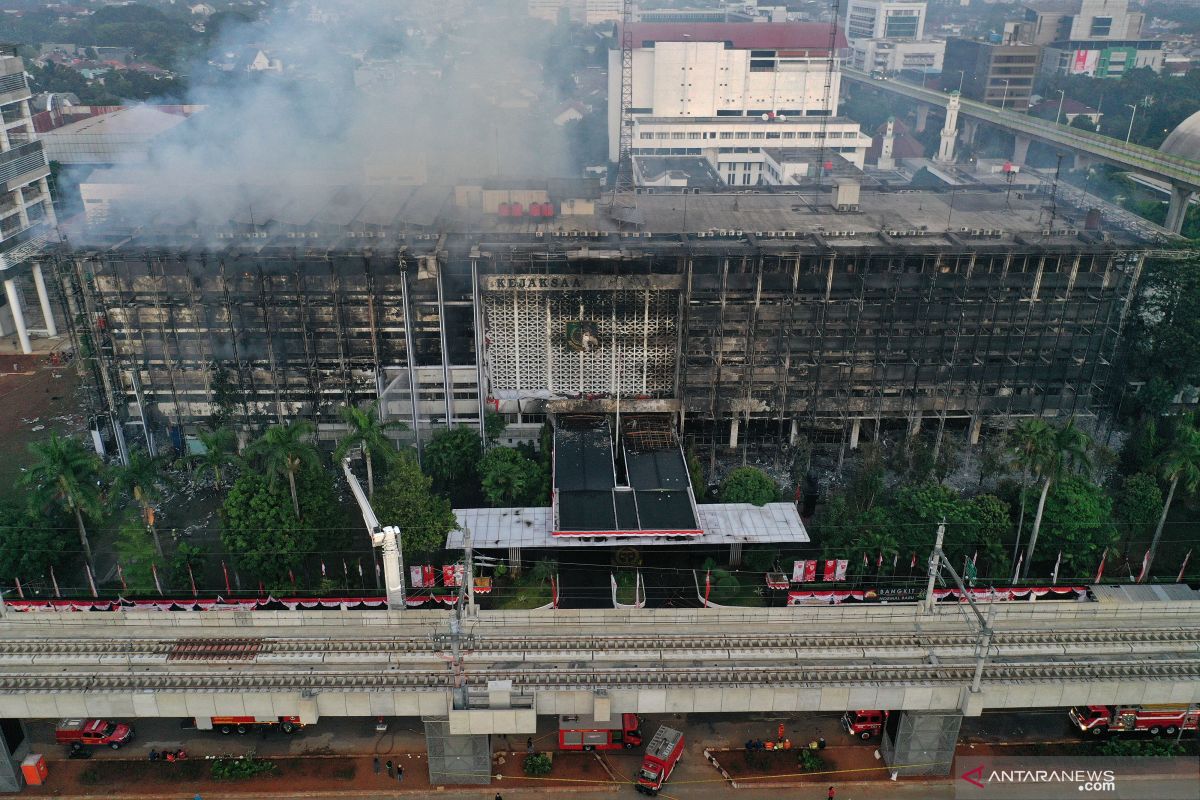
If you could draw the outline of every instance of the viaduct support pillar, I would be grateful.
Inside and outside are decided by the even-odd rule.
[[[8,304],[19,341],[21,349],[24,354],[31,354],[32,350],[29,333],[24,317],[21,301],[15,278],[10,278],[4,282]]]
[[[1014,146],[1013,155],[1011,160],[1013,164],[1023,166],[1026,161],[1030,144],[1032,140],[1029,137],[1018,134],[1014,136]]]
[[[738,445],[739,425],[739,421],[736,416],[730,421],[729,445],[728,445],[731,450],[736,449]]]
[[[1166,220],[1163,226],[1175,234],[1181,233],[1191,202],[1196,196],[1196,192],[1190,188],[1172,184],[1171,189],[1171,195]]]
[[[915,132],[920,133],[925,131],[927,127],[928,117],[931,106],[924,104],[918,104],[916,108],[916,121]]]
[[[963,714],[956,712],[920,712],[902,711],[896,721],[889,720],[880,746],[880,752],[884,761],[896,776],[950,776]]]
[[[21,772],[21,762],[31,751],[27,728],[21,719],[0,719],[0,793],[15,793],[23,790],[26,784]]]
[[[856,450],[858,447],[861,430],[861,419],[856,418],[852,420],[851,426],[849,446],[851,450]]]
[[[978,120],[970,119],[964,119],[963,124],[963,128],[961,138],[962,143],[969,146],[973,145],[977,134],[979,124]]]

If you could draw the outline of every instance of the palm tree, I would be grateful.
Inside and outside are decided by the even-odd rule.
[[[30,444],[30,451],[39,459],[21,479],[23,485],[36,488],[43,487],[52,491],[55,498],[74,514],[85,559],[90,568],[92,564],[92,554],[83,515],[99,517],[102,511],[98,481],[102,469],[99,460],[76,440],[59,437],[52,432],[49,441]]]
[[[320,460],[316,449],[310,439],[315,429],[312,423],[305,420],[297,420],[290,423],[273,426],[247,449],[247,455],[262,467],[272,482],[281,476],[287,476],[296,519],[300,521],[301,515],[296,484],[296,475],[302,468],[319,466]]]
[[[378,400],[365,409],[347,405],[339,409],[339,416],[348,424],[350,429],[340,440],[334,454],[335,461],[340,463],[351,449],[361,447],[366,462],[368,490],[368,497],[373,497],[373,458],[378,458],[383,462],[396,456],[395,446],[385,433],[389,430],[406,430],[407,426],[399,421],[381,422],[378,412]]]
[[[1200,484],[1200,432],[1191,423],[1181,420],[1176,429],[1170,445],[1160,458],[1159,468],[1163,477],[1169,481],[1169,490],[1149,549],[1145,574],[1149,574],[1149,569],[1153,562],[1177,486],[1182,481],[1186,493],[1195,493]]]
[[[1022,577],[1027,577],[1033,558],[1047,497],[1052,483],[1069,468],[1083,467],[1087,469],[1090,465],[1088,450],[1091,440],[1088,434],[1076,427],[1071,419],[1066,425],[1059,429],[1049,428],[1052,434],[1049,439],[1039,441],[1035,452],[1037,456],[1032,466],[1034,472],[1043,482],[1033,526],[1026,554]]]
[[[126,465],[116,472],[116,485],[123,491],[128,491],[141,508],[143,519],[152,536],[157,554],[160,558],[164,555],[154,519],[153,503],[161,497],[160,483],[169,481],[162,473],[165,457],[152,457],[140,451],[131,451]]]
[[[194,474],[199,475],[206,471],[212,471],[215,485],[220,488],[222,480],[222,468],[236,460],[233,455],[235,440],[233,432],[226,428],[220,427],[213,430],[200,430],[197,434],[198,439],[205,449],[203,453],[193,454],[189,459],[193,465]]]
[[[1047,460],[1053,441],[1054,429],[1040,418],[1030,418],[1019,423],[1009,434],[1009,448],[1015,465],[1021,469],[1022,475],[1020,483],[1020,509],[1017,534],[1013,552],[1013,562],[1016,562],[1023,533],[1023,524],[1026,508],[1026,489],[1030,473],[1036,473],[1039,466]]]

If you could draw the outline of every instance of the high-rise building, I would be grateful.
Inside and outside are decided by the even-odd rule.
[[[942,77],[944,87],[948,89],[960,88],[965,97],[992,105],[1020,111],[1027,110],[1038,70],[1041,49],[1033,45],[1019,44],[1004,44],[968,39],[948,39]]]
[[[852,51],[851,66],[862,71],[891,73],[905,71],[925,73],[937,73],[941,71],[945,45],[944,41],[924,38],[926,7],[924,0],[851,0],[847,6],[845,20],[847,37]]]
[[[41,250],[56,223],[47,181],[49,169],[42,147],[35,134],[30,105],[31,93],[25,76],[23,62],[10,47],[0,51],[0,278],[4,284],[4,291],[0,298],[0,335],[15,335],[23,352],[32,353],[28,309],[30,288],[34,292],[44,324],[41,330],[51,337],[57,335],[57,326],[41,267],[29,260]]]
[[[852,120],[837,118],[841,52],[846,41],[838,30],[832,55],[830,51],[830,26],[819,24],[783,23],[640,24],[633,25],[632,113],[635,155],[707,155],[724,176],[729,177],[728,163],[751,164],[751,172],[760,168],[761,159],[743,157],[767,147],[826,148],[836,137],[838,150],[861,166],[869,140]],[[609,58],[609,154],[612,161],[618,160],[621,92],[621,52],[614,48]],[[753,184],[742,171],[731,182]]]
[[[1007,25],[1010,38],[1043,47],[1042,70],[1051,73],[1119,78],[1131,69],[1145,67],[1161,72],[1164,63],[1161,40],[1142,38],[1143,13],[1128,11],[1128,0],[1037,0],[1025,4],[1023,18]]]

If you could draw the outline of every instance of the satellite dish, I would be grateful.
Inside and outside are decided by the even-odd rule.
[[[779,115],[776,120],[783,122],[787,121],[787,117],[784,115]]]
[[[770,119],[770,114],[768,113],[763,113],[760,118],[764,121],[769,121]]]

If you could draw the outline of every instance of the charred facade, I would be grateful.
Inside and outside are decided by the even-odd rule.
[[[946,196],[929,193],[874,196],[878,210],[847,214],[813,208],[796,194],[641,197],[642,224],[625,231],[601,212],[519,221],[490,217],[487,202],[465,207],[449,191],[437,215],[414,224],[400,208],[372,216],[370,201],[331,224],[320,215],[287,223],[269,215],[208,230],[163,227],[119,236],[108,246],[59,250],[44,256],[56,273],[81,352],[89,356],[106,411],[122,426],[186,432],[219,411],[246,428],[299,415],[332,425],[339,405],[380,400],[385,417],[406,421],[409,438],[421,439],[439,425],[476,424],[490,410],[508,415],[511,437],[530,436],[547,414],[635,412],[673,414],[703,442],[736,447],[740,435],[786,444],[800,432],[821,432],[856,443],[863,423],[918,428],[924,420],[964,420],[972,439],[991,417],[1088,414],[1113,379],[1113,360],[1147,245],[1069,226],[1069,216],[1038,229],[1036,200],[1003,208],[1003,196],[960,193],[959,225],[946,226]]]

